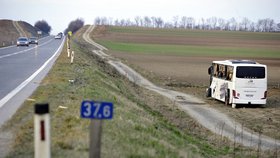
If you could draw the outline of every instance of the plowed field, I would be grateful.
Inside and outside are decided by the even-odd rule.
[[[219,109],[235,119],[249,129],[254,130],[261,128],[264,134],[275,138],[280,139],[280,85],[280,33],[274,33],[235,32],[217,31],[202,31],[174,29],[160,29],[124,27],[97,27],[95,30],[95,40],[110,50],[107,53],[112,55],[121,59],[149,79],[157,84],[191,94],[204,99],[215,108]],[[223,105],[223,103],[210,99],[205,99],[205,89],[209,83],[209,77],[207,73],[207,69],[213,60],[225,60],[227,59],[245,59],[254,60],[268,66],[268,84],[269,88],[267,105],[257,107],[243,106],[240,108],[232,109]]]

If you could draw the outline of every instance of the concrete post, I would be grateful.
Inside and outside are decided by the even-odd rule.
[[[47,104],[35,104],[34,127],[34,157],[37,158],[49,158],[51,157],[50,144],[50,122],[49,109],[49,105]]]
[[[71,56],[71,65],[73,63],[74,57],[74,51],[72,51]]]

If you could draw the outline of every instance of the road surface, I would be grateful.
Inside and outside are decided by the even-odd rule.
[[[228,137],[231,140],[249,147],[257,148],[259,146],[263,149],[277,149],[280,145],[280,141],[270,138],[266,136],[260,136],[256,133],[244,128],[237,122],[228,117],[227,115],[219,111],[214,109],[209,105],[200,99],[190,95],[183,93],[167,89],[162,88],[157,86],[146,79],[138,73],[123,63],[119,60],[103,52],[108,48],[103,47],[92,40],[89,35],[92,30],[93,30],[94,26],[90,26],[83,35],[84,40],[93,45],[98,49],[92,51],[112,66],[121,74],[127,77],[130,81],[135,83],[140,86],[150,90],[158,93],[168,98],[176,103],[176,105],[186,112],[194,119],[203,126],[211,131],[216,134]]]
[[[64,40],[55,40],[53,36],[49,36],[39,40],[39,45],[30,45],[29,47],[19,46],[13,46],[5,48],[0,48],[0,126],[14,114],[18,108],[24,101],[35,90],[42,79],[44,77],[59,54],[63,46]]]

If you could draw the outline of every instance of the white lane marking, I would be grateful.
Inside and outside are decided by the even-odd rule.
[[[54,54],[54,55],[49,58],[40,68],[27,79],[23,82],[17,87],[8,94],[2,99],[0,101],[0,107],[1,109],[4,105],[6,103],[19,92],[28,84],[45,68],[49,63],[58,53],[62,48],[62,47],[64,44],[65,38],[64,38],[61,44]]]
[[[30,50],[34,49],[37,47],[33,47],[31,48],[17,52],[5,55],[0,56],[0,59],[11,56],[20,54],[25,53]],[[38,47],[44,46],[45,45],[51,42],[53,39],[51,39],[42,44],[38,45]]]

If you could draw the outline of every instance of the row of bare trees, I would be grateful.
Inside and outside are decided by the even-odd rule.
[[[226,19],[220,18],[215,17],[207,18],[196,19],[192,17],[182,16],[183,17],[174,16],[171,21],[165,21],[160,17],[150,16],[152,17],[146,16],[142,17],[137,15],[133,20],[129,19],[116,19],[104,17],[96,17],[94,21],[95,25],[104,25],[127,26],[149,27],[158,28],[179,28],[190,29],[213,30],[218,30],[237,31],[241,31],[264,32],[280,32],[280,23],[276,24],[274,20],[269,18],[261,19],[255,22],[245,17],[240,20],[238,20],[235,18]]]

